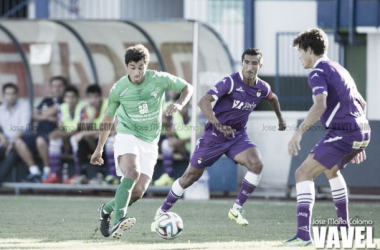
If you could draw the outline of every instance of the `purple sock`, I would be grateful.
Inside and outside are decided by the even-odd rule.
[[[329,180],[331,189],[332,196],[336,210],[337,215],[339,222],[339,229],[342,227],[349,227],[348,218],[348,206],[347,187],[345,181],[343,177],[339,172],[337,177]]]
[[[173,174],[173,152],[163,152],[163,164],[165,173],[167,173],[171,178]]]
[[[161,208],[162,210],[162,211],[166,212],[171,209],[171,208],[178,199],[180,199],[181,196],[178,196],[174,194],[172,190],[170,190],[170,191],[165,199],[165,200]]]
[[[235,203],[241,206],[243,206],[243,205],[251,194],[253,193],[256,187],[256,186],[250,183],[245,179],[243,179],[242,185],[237,197],[237,198],[235,201]]]
[[[336,210],[337,215],[339,222],[339,228],[343,227],[347,227],[348,229],[348,201],[345,188],[343,188],[339,190],[333,190],[331,191],[332,193],[334,203]]]
[[[297,237],[303,240],[308,241],[310,240],[310,227],[312,214],[312,210],[314,202],[314,183],[311,181],[304,181],[296,184],[297,194]]]
[[[59,174],[61,159],[61,154],[55,153],[53,154],[49,154],[49,159],[51,167],[51,173]]]
[[[81,175],[81,168],[78,156],[75,154],[74,155],[74,160],[76,171],[76,175],[79,175],[77,176]]]
[[[109,174],[113,176],[116,176],[116,171],[115,164],[114,155],[113,151],[108,151],[106,147],[106,153],[107,162],[109,170]]]
[[[171,209],[171,208],[178,199],[183,195],[184,191],[184,189],[180,186],[179,181],[179,179],[177,179],[173,184],[171,189],[168,194],[162,206],[161,207],[162,211],[166,212]]]

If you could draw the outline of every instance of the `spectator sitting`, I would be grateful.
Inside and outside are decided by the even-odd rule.
[[[171,129],[167,134],[167,138],[162,141],[161,148],[162,156],[163,160],[164,174],[158,179],[154,183],[154,185],[159,186],[163,186],[172,185],[174,181],[173,176],[173,156],[174,152],[182,154],[184,158],[189,158],[190,149],[191,131],[191,122],[189,114],[189,105],[185,105],[182,110],[177,112],[173,113],[172,117],[172,121],[173,125]]]
[[[97,85],[90,85],[86,91],[87,102],[88,104],[82,111],[82,117],[83,119],[80,124],[81,130],[76,135],[72,136],[70,141],[72,146],[77,169],[80,169],[80,175],[73,178],[69,179],[68,183],[73,184],[86,184],[88,181],[88,171],[87,167],[89,163],[88,155],[90,155],[95,150],[99,137],[100,124],[107,110],[108,100],[102,100],[102,95],[101,88]],[[103,176],[108,172],[108,176],[104,179],[107,183],[118,184],[118,179],[116,176],[113,147],[114,137],[110,135],[107,140],[104,153],[108,167],[108,171],[104,169],[102,165],[100,170],[94,178],[90,180],[89,184],[101,184],[103,181]]]
[[[50,79],[49,85],[52,96],[44,98],[37,107],[32,116],[33,121],[38,122],[37,130],[31,132],[25,133],[15,141],[15,148],[19,156],[30,169],[31,173],[26,179],[33,182],[39,182],[41,177],[43,180],[47,178],[51,171],[48,152],[49,134],[51,132],[57,128],[57,114],[59,107],[63,100],[64,91],[68,84],[66,78],[61,76],[57,76]],[[43,165],[43,170],[42,177],[31,172],[37,173],[35,170],[38,169],[33,156],[37,155],[41,157]]]
[[[5,102],[0,106],[0,125],[1,129],[0,136],[0,147],[2,152],[2,158],[6,158],[13,151],[14,143],[30,126],[31,112],[31,108],[28,102],[23,100],[20,100],[18,96],[18,88],[16,84],[10,83],[5,83],[2,88],[3,97]],[[0,183],[6,178],[14,165],[2,164],[0,174]],[[29,169],[31,173],[35,175],[41,174],[38,168],[36,169]]]
[[[78,132],[78,125],[81,120],[81,113],[83,108],[85,104],[79,100],[79,93],[78,89],[74,86],[70,85],[65,89],[64,96],[64,103],[61,104],[58,111],[58,128],[54,131],[49,134],[50,143],[49,144],[49,157],[51,168],[51,173],[48,178],[46,178],[42,183],[60,183],[61,179],[59,174],[60,172],[60,166],[62,153],[62,149],[63,141],[68,141],[70,138],[72,136]],[[76,169],[77,175],[80,171],[80,169]]]

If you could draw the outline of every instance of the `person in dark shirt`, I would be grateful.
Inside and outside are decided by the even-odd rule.
[[[49,84],[52,96],[44,98],[37,107],[32,116],[33,121],[38,123],[36,130],[25,134],[17,140],[15,142],[15,148],[19,156],[28,167],[30,172],[27,178],[28,181],[34,182],[38,182],[47,178],[51,171],[48,154],[49,133],[53,131],[57,128],[57,114],[59,105],[63,102],[63,94],[68,84],[67,79],[62,76],[55,76],[50,79]],[[36,164],[33,155],[40,155],[43,165],[43,171],[41,174],[40,170]]]

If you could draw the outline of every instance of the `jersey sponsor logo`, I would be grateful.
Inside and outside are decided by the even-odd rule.
[[[139,113],[141,114],[145,114],[149,112],[147,101],[141,101],[138,103],[139,109]]]
[[[253,110],[256,106],[256,104],[254,103],[243,102],[239,100],[234,100],[232,108],[234,108],[242,110],[248,110],[253,111]]]
[[[237,87],[236,91],[242,92],[246,92],[242,89],[242,87],[238,88]]]
[[[127,88],[122,92],[121,92],[119,96],[121,97],[122,96],[128,91],[128,88]]]
[[[157,99],[158,91],[154,91],[151,93],[151,97],[152,95],[155,99],[156,97]]]
[[[322,86],[317,86],[312,89],[313,94],[316,90],[320,89],[324,89],[324,87]]]
[[[315,77],[319,77],[319,74],[318,76],[317,72],[313,74],[310,79],[313,79]]]

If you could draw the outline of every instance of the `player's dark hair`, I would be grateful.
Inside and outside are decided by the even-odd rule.
[[[254,48],[248,48],[243,52],[242,57],[242,63],[244,60],[244,56],[247,55],[259,56],[259,59],[261,62],[262,58],[262,53],[260,49]]]
[[[64,84],[65,88],[69,85],[67,78],[66,78],[63,76],[55,76],[51,78],[50,77],[49,83],[50,85],[53,81],[58,80],[62,82]]]
[[[102,95],[102,91],[99,85],[94,84],[89,86],[88,86],[86,90],[86,94],[97,94],[101,96]]]
[[[15,90],[16,94],[18,93],[18,89],[17,85],[11,82],[7,82],[9,83],[5,83],[2,87],[2,93],[4,94],[7,88],[13,88]]]
[[[144,64],[148,64],[150,59],[150,55],[148,49],[144,46],[141,44],[137,44],[133,46],[127,48],[125,55],[125,64],[128,65],[128,63],[132,62],[138,62],[141,60],[145,61],[144,62]]]
[[[328,39],[325,33],[322,29],[317,28],[313,28],[302,32],[300,33],[294,38],[293,43],[293,47],[300,48],[306,51],[309,47],[310,47],[314,54],[318,56],[326,53],[328,46]]]
[[[65,90],[65,95],[67,92],[71,92],[75,94],[77,98],[78,96],[79,98],[79,93],[78,89],[74,86],[72,85],[68,85]]]

